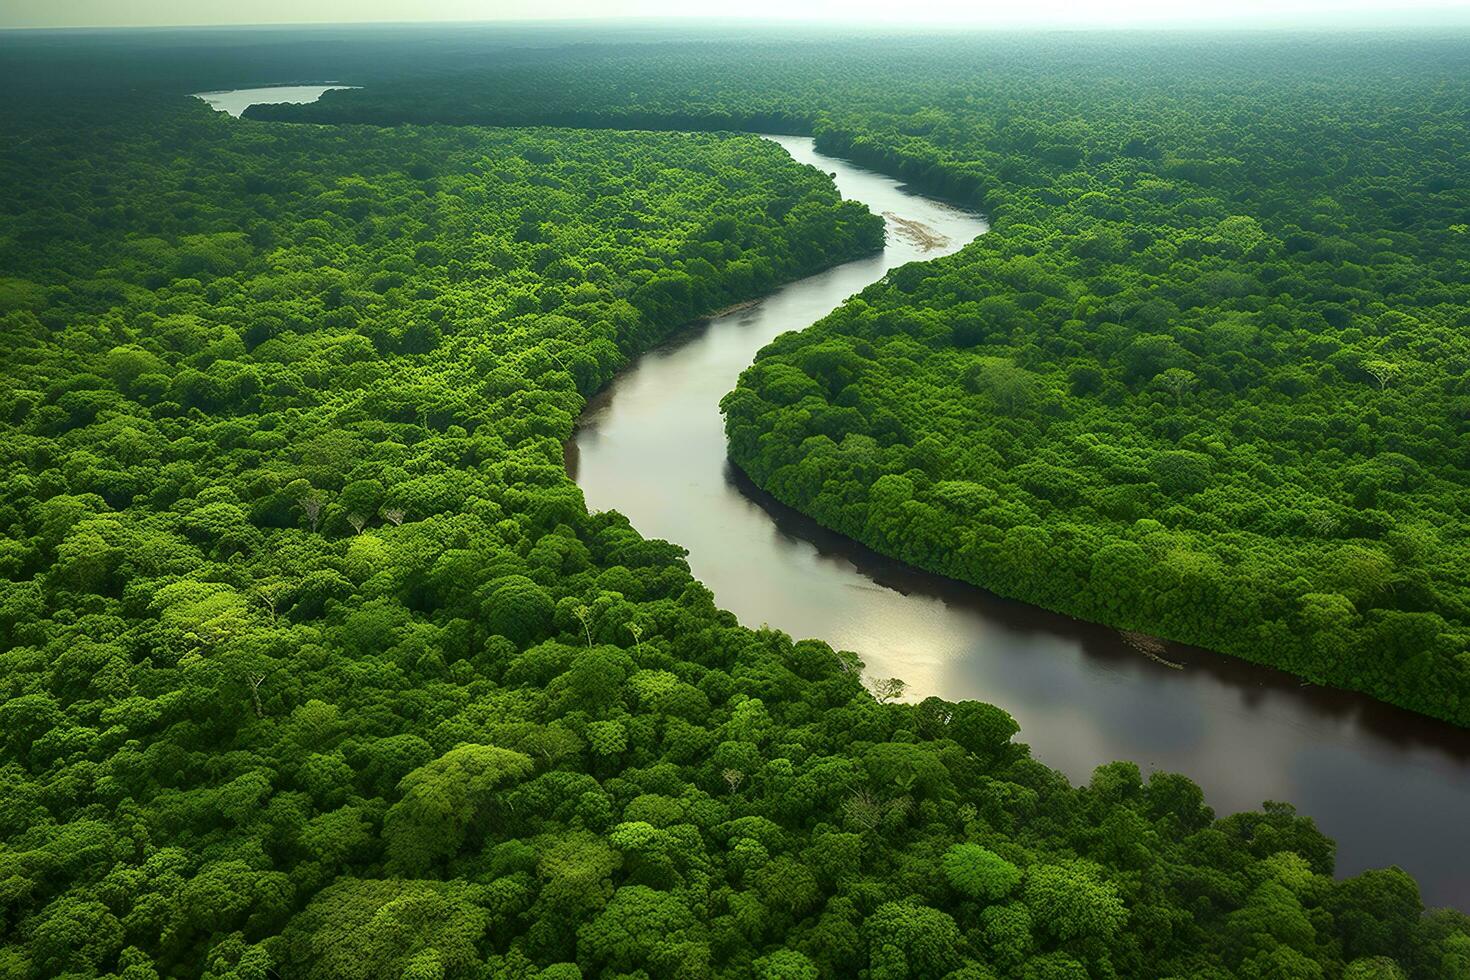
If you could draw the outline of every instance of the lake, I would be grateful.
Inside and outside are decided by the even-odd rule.
[[[289,103],[298,104],[316,102],[324,92],[341,89],[356,88],[357,86],[327,84],[323,85],[285,85],[200,93],[194,93],[194,97],[201,99],[217,110],[225,112],[239,118],[249,105]]]

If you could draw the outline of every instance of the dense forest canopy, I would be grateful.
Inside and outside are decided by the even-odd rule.
[[[826,145],[969,196],[972,180],[993,217],[994,232],[954,258],[899,270],[812,330],[773,345],[726,403],[733,458],[775,495],[887,553],[1073,615],[1222,650],[1464,724],[1470,723],[1469,385],[1470,199],[1463,162],[1469,141],[1464,82],[1405,62],[1368,60],[1327,80],[1262,70],[1261,81],[1209,96],[1129,80],[1143,91],[1121,108],[1107,88],[1048,93],[991,121],[986,110],[943,101],[907,120],[878,119],[825,135]]]
[[[1470,918],[1423,909],[1413,880],[1395,868],[1334,880],[1332,843],[1284,803],[1218,819],[1189,779],[1115,762],[1078,788],[1031,758],[1006,712],[981,702],[904,704],[868,693],[851,654],[737,623],[689,573],[677,546],[644,539],[616,513],[591,514],[561,467],[561,446],[586,398],[630,358],[693,317],[880,246],[882,222],[773,145],[749,136],[439,125],[501,122],[660,129],[787,128],[991,210],[998,233],[944,263],[903,268],[809,333],[775,344],[729,401],[733,454],[761,480],[827,520],[828,491],[875,529],[951,514],[962,529],[1019,517],[1000,539],[1057,564],[1080,539],[1182,554],[1145,570],[1194,583],[1269,536],[1274,560],[1374,571],[1327,594],[1324,616],[1352,613],[1334,637],[1370,665],[1361,630],[1435,627],[1430,669],[1458,670],[1455,467],[1435,447],[1454,444],[1458,341],[1464,100],[1452,45],[1414,41],[1361,49],[1361,83],[1312,82],[1346,47],[1238,65],[1203,44],[1082,45],[1069,76],[1060,41],[1009,42],[982,71],[982,49],[958,43],[649,46],[630,57],[595,46],[424,50],[302,44],[329,76],[377,87],[252,114],[355,124],[316,127],[223,118],[179,94],[232,82],[249,58],[168,57],[106,37],[112,85],[77,99],[89,60],[44,37],[2,57],[16,96],[0,108],[0,480],[0,976],[818,978],[994,980],[1450,978],[1470,975]],[[908,535],[932,548],[914,561],[968,560],[983,534]],[[1313,479],[1320,521],[1301,534],[1292,487]],[[1276,444],[1285,397],[1322,415]],[[1345,492],[1372,494],[1351,512],[1333,476],[1390,452]],[[1392,367],[1387,384],[1364,385],[1365,351]],[[308,80],[293,51],[274,55],[281,79]],[[1183,65],[1215,66],[1230,76],[1180,84]],[[1156,582],[1130,569],[1117,561],[1119,591]],[[1405,518],[1415,495],[1436,495],[1432,510]]]
[[[955,257],[898,271],[814,329],[774,345],[728,401],[732,459],[780,499],[890,555],[1076,616],[1228,652],[1463,724],[1470,723],[1469,385],[1470,193],[1465,174],[1470,44],[1403,34],[1384,38],[1196,38],[1108,43],[1095,38],[987,45],[982,65],[974,41],[853,44],[836,64],[764,43],[711,53],[692,44],[614,51],[569,68],[565,85],[537,99],[537,72],[484,71],[465,81],[471,97],[436,95],[437,77],[407,78],[363,92],[335,93],[316,105],[254,109],[271,118],[514,122],[536,115],[580,125],[756,127],[815,133],[820,146],[986,210],[995,232]]]

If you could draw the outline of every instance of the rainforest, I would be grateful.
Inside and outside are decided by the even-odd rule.
[[[1470,977],[1470,795],[1470,37],[1466,32],[861,33],[789,28],[401,26],[0,33],[0,973],[1,978],[747,978],[763,980],[1453,980]],[[1318,766],[1405,757],[1457,795],[1431,807],[1397,784],[1356,786],[1406,814],[1434,809],[1447,831],[1363,828],[1346,871],[1323,824],[1348,817],[1262,796],[1220,808],[1203,789],[1223,772],[1170,772],[1145,757],[1105,760],[1076,779],[1029,743],[1004,697],[956,697],[939,679],[906,685],[904,650],[871,653],[728,610],[726,583],[778,574],[756,563],[702,576],[703,558],[593,498],[567,461],[590,410],[650,359],[738,333],[764,302],[778,321],[707,399],[730,489],[767,525],[794,520],[971,593],[1091,623],[1151,676],[1214,670],[1233,679],[1231,712],[1264,687],[1321,699]],[[195,96],[274,85],[310,86],[314,101],[251,103],[237,119]],[[864,277],[805,319],[778,303],[845,269]],[[843,194],[859,171],[927,202],[902,212]],[[1219,768],[1269,771],[1274,760],[1243,751]],[[1244,725],[1282,725],[1278,698]],[[653,433],[676,460],[694,447]]]

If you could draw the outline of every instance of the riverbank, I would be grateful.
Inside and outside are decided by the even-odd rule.
[[[1096,765],[1120,758],[1192,775],[1220,812],[1254,808],[1267,799],[1291,800],[1337,839],[1340,874],[1395,863],[1417,875],[1428,901],[1470,906],[1470,858],[1457,860],[1458,815],[1470,811],[1470,740],[1452,728],[1350,693],[1305,686],[1280,671],[1194,649],[1171,649],[1165,659],[1186,664],[1182,671],[1141,656],[1115,632],[1011,601],[882,558],[774,502],[729,464],[718,402],[762,347],[815,321],[896,266],[935,255],[892,233],[886,251],[789,285],[756,303],[693,327],[633,363],[588,404],[567,454],[570,469],[591,508],[620,510],[642,532],[686,547],[692,570],[742,622],[825,639],[864,658],[869,676],[904,678],[912,697],[976,698],[998,704],[1016,717],[1037,758],[1084,782]],[[938,201],[904,192],[897,181],[814,151],[809,140],[779,139],[798,159],[836,174],[843,195],[926,224],[960,247],[985,231],[983,220]]]

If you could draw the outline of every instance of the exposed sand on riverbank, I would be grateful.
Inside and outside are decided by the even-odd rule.
[[[949,238],[941,234],[929,226],[916,220],[904,218],[891,211],[885,211],[884,216],[900,238],[926,252],[949,245]]]

